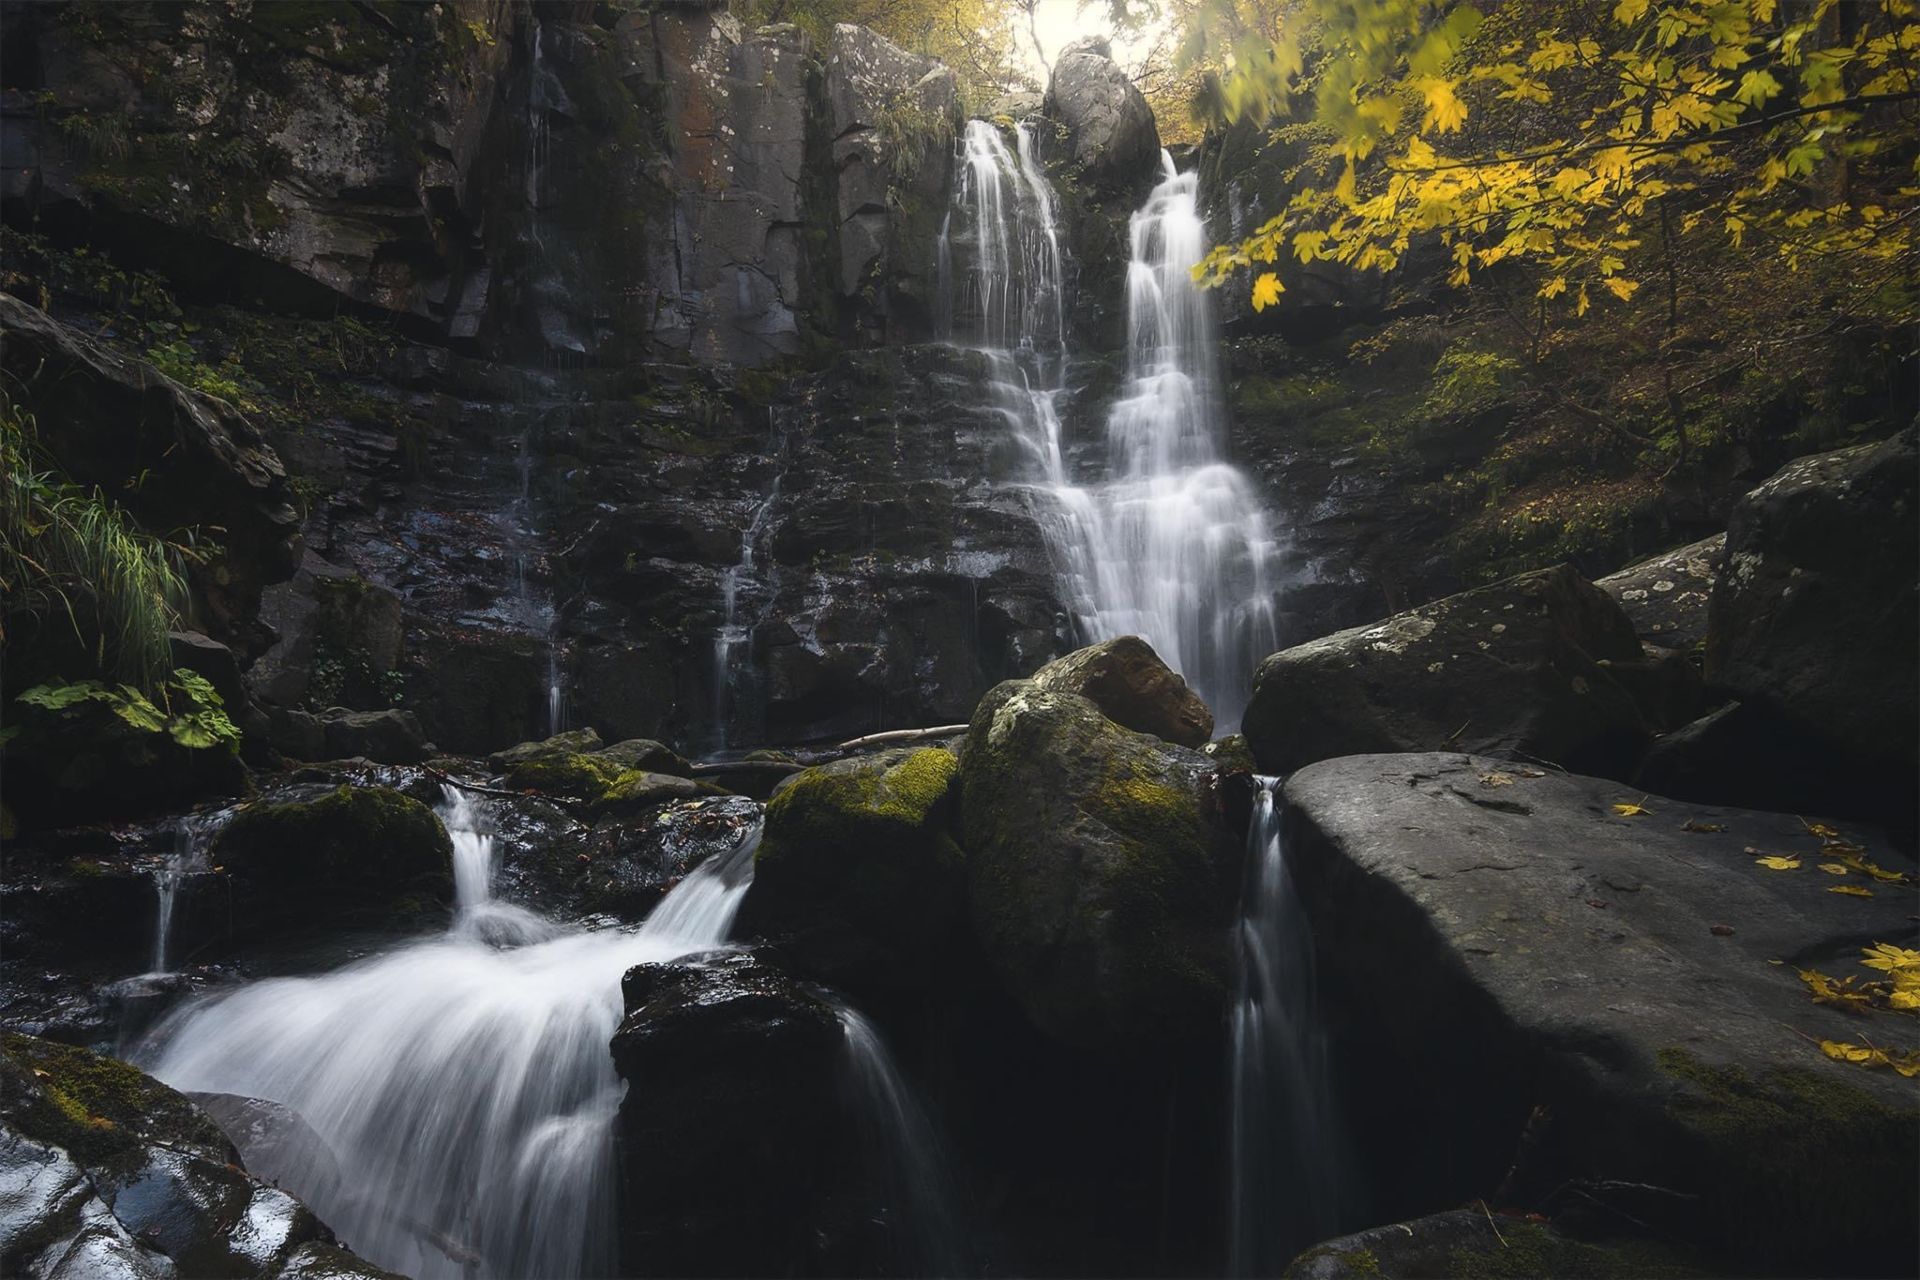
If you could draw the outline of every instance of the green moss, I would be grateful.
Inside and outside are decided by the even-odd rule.
[[[82,1162],[110,1162],[136,1154],[143,1135],[225,1151],[227,1139],[183,1098],[126,1063],[87,1050],[16,1033],[0,1034],[0,1051],[8,1069],[0,1095],[0,1111],[27,1135],[64,1147]]]
[[[1839,1078],[1840,1070],[1771,1068],[1756,1077],[1736,1067],[1711,1067],[1681,1048],[1666,1048],[1658,1054],[1659,1067],[1683,1086],[1668,1103],[1667,1116],[1681,1129],[1694,1184],[1681,1188],[1702,1195],[1702,1206],[1729,1244],[1756,1257],[1800,1258],[1830,1268],[1839,1260],[1817,1256],[1817,1250],[1843,1244],[1870,1253],[1880,1249],[1904,1250],[1910,1258],[1913,1239],[1912,1206],[1920,1200],[1920,1171],[1914,1159],[1914,1135],[1920,1122],[1920,1095],[1911,1106],[1895,1107]]]
[[[580,753],[556,753],[522,761],[513,765],[507,775],[508,785],[517,789],[530,789],[598,804],[609,800],[626,775],[634,772],[613,761],[592,754]]]

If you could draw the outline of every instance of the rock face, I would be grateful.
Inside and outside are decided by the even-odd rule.
[[[1478,1209],[1459,1209],[1358,1232],[1309,1248],[1287,1266],[1284,1280],[1425,1280],[1429,1277],[1457,1275],[1602,1276],[1685,1276],[1710,1274],[1695,1269],[1688,1259],[1645,1239],[1590,1239],[1567,1234],[1553,1225],[1494,1215]]]
[[[59,1280],[157,1280],[185,1274],[248,1277],[338,1277],[342,1280],[392,1280],[338,1246],[332,1234],[298,1200],[246,1173],[226,1136],[184,1097],[124,1064],[77,1048],[7,1033],[0,1041],[0,1263],[7,1273]]]
[[[1726,535],[1720,534],[1648,559],[1595,581],[1595,585],[1616,599],[1643,640],[1670,649],[1693,650],[1707,640],[1709,603],[1726,554]]]
[[[236,921],[261,931],[291,923],[339,925],[392,922],[430,917],[437,903],[450,898],[452,849],[448,835],[436,815],[422,803],[389,788],[321,785],[294,788],[265,797],[240,811],[215,837],[208,856],[233,878]]]
[[[933,273],[935,239],[947,202],[951,166],[947,161],[959,112],[958,87],[953,72],[934,59],[909,53],[863,26],[836,24],[826,59],[827,124],[834,167],[839,294],[855,331],[874,339],[931,332],[938,282]]]
[[[1093,188],[1127,189],[1152,176],[1161,146],[1152,110],[1125,72],[1112,59],[1107,41],[1094,37],[1069,44],[1054,62],[1045,110],[1064,125],[1070,156]]]
[[[0,362],[21,408],[41,421],[40,442],[76,483],[97,486],[150,531],[168,534],[191,528],[220,528],[221,554],[193,575],[213,636],[249,657],[269,641],[253,622],[263,587],[289,577],[299,560],[298,523],[282,463],[257,430],[227,404],[183,388],[146,363],[116,355],[10,295],[0,294]]]
[[[1640,695],[1646,662],[1630,620],[1607,595],[1564,566],[1526,574],[1280,652],[1262,662],[1243,728],[1262,769],[1284,774],[1317,760],[1365,752],[1429,750],[1458,745],[1476,752],[1546,760],[1570,768],[1625,772],[1658,724]]]
[[[1893,1028],[1812,1001],[1795,964],[1841,976],[1855,970],[1864,941],[1911,942],[1911,889],[1844,868],[1838,877],[1815,866],[1842,855],[1792,816],[1679,804],[1593,779],[1525,771],[1483,756],[1356,756],[1305,767],[1287,782],[1286,846],[1322,959],[1322,1007],[1334,1021],[1336,1077],[1348,1083],[1364,1163],[1378,1173],[1378,1220],[1428,1210],[1501,1185],[1506,1204],[1534,1205],[1565,1184],[1634,1183],[1700,1198],[1678,1214],[1691,1242],[1742,1265],[1869,1274],[1909,1263],[1915,1248],[1916,1099],[1909,1081],[1828,1059],[1816,1041],[1884,1040]],[[1872,832],[1846,831],[1891,873],[1913,868],[1883,853]],[[1529,1140],[1520,1139],[1534,1107],[1547,1109]],[[1777,871],[1757,859],[1784,854],[1793,865]],[[1639,803],[1645,813],[1619,815],[1615,803]]]
[[[1920,622],[1916,618],[1916,596],[1920,591],[1920,455],[1914,428],[1883,443],[1813,456],[1789,465],[1735,506],[1728,531],[1726,566],[1712,598],[1706,677],[1774,724],[1777,737],[1802,739],[1832,753],[1833,792],[1853,811],[1882,815],[1911,827],[1920,777]]]
[[[798,972],[859,994],[922,987],[951,972],[966,911],[965,856],[950,834],[958,760],[947,750],[922,747],[839,761],[811,769],[784,782],[767,807],[765,832],[755,859],[755,876],[743,902],[738,927],[748,934],[780,939],[781,950]]]
[[[1065,1043],[1089,1047],[1150,1042],[1208,1026],[1218,1017],[1227,987],[1227,930],[1238,886],[1239,842],[1217,817],[1207,757],[1117,725],[1086,698],[1014,680],[993,689],[976,710],[961,757],[961,824],[972,920],[979,945],[1016,1000],[1038,1026]]]
[[[1094,703],[1107,718],[1127,728],[1157,736],[1180,746],[1200,748],[1211,739],[1214,721],[1211,712],[1179,675],[1168,669],[1148,643],[1137,636],[1124,636],[1079,650],[1045,666],[1031,677],[1037,689],[1080,694]]]
[[[862,1274],[860,1198],[851,1193],[854,1127],[841,1102],[846,1050],[842,1028],[831,1006],[770,965],[745,953],[716,953],[701,960],[634,968],[623,980],[627,1014],[611,1042],[615,1065],[628,1084],[618,1127],[622,1275]]]

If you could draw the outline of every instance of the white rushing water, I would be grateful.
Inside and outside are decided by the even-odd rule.
[[[186,878],[206,869],[206,846],[209,836],[205,820],[194,816],[185,816],[176,823],[174,834],[174,849],[154,874],[157,901],[154,946],[150,973],[155,977],[170,974],[170,944],[177,901]]]
[[[855,1009],[836,1000],[834,1007],[845,1034],[856,1113],[861,1117],[866,1146],[879,1174],[879,1188],[896,1250],[888,1274],[955,1277],[974,1273],[956,1211],[958,1199],[934,1128],[903,1079],[877,1029]]]
[[[622,1092],[607,1047],[622,1014],[620,978],[631,965],[668,960],[723,944],[751,876],[757,824],[726,854],[708,860],[676,887],[637,931],[571,929],[491,898],[494,852],[483,806],[451,787],[441,811],[454,840],[457,913],[449,932],[320,976],[260,981],[186,1005],[158,1027],[139,1056],[151,1073],[178,1089],[241,1094],[285,1103],[307,1121],[328,1146],[284,1179],[357,1253],[420,1280],[601,1275],[612,1271],[612,1128]]]
[[[1327,1037],[1317,1014],[1312,931],[1288,866],[1282,834],[1278,779],[1261,777],[1249,834],[1249,865],[1237,938],[1237,982],[1231,1022],[1231,1201],[1230,1276],[1278,1275],[1303,1247],[1338,1234],[1347,1180],[1330,1077]]]
[[[1163,178],[1131,220],[1127,283],[1128,375],[1105,423],[1106,449],[1086,476],[1070,465],[1059,412],[1066,391],[1065,280],[1055,196],[1037,161],[1029,128],[1019,126],[1011,152],[997,127],[976,119],[966,129],[954,209],[940,241],[940,276],[947,295],[947,334],[976,343],[984,356],[993,400],[1021,457],[1077,629],[1089,641],[1139,633],[1210,703],[1223,732],[1236,726],[1249,694],[1253,665],[1273,647],[1276,547],[1252,485],[1223,458],[1224,409],[1216,372],[1217,341],[1210,297],[1192,282],[1191,271],[1209,249],[1193,173],[1181,174],[1163,152]]]

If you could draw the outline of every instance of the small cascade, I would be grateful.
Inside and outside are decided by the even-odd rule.
[[[207,869],[206,847],[210,834],[203,820],[187,815],[175,824],[174,849],[155,873],[157,908],[151,976],[169,975],[169,948],[176,905],[182,886],[189,876]]]
[[[1249,837],[1248,874],[1237,937],[1236,990],[1231,1022],[1231,1203],[1230,1276],[1278,1275],[1300,1250],[1339,1233],[1346,1204],[1345,1154],[1333,1098],[1326,1035],[1316,1010],[1314,953],[1311,928],[1293,882],[1282,837],[1278,778],[1260,777]]]
[[[877,1030],[857,1011],[836,999],[834,1006],[845,1035],[856,1114],[860,1115],[867,1149],[876,1162],[894,1249],[892,1274],[957,1277],[974,1272],[956,1212],[958,1200],[932,1124],[914,1099]]]
[[[532,424],[518,437],[516,462],[519,484],[518,494],[505,516],[508,540],[514,557],[515,573],[514,612],[521,627],[540,639],[545,657],[545,733],[547,737],[565,730],[568,726],[564,649],[558,633],[559,618],[550,584],[537,583],[533,572],[538,561],[542,535],[538,523],[533,483],[534,440]]]
[[[1197,205],[1197,175],[1179,173],[1163,152],[1164,177],[1130,223],[1128,378],[1105,423],[1106,448],[1096,475],[1076,476],[1063,441],[1061,410],[1066,385],[1065,276],[1054,194],[1038,162],[1030,129],[1016,128],[1011,151],[1000,129],[977,119],[967,125],[957,173],[956,198],[938,245],[947,337],[978,345],[993,406],[1018,457],[1014,478],[1031,487],[1036,517],[1046,532],[1065,600],[1085,641],[1138,633],[1209,702],[1222,732],[1233,729],[1249,697],[1252,665],[1273,647],[1276,548],[1252,486],[1221,454],[1225,414],[1215,369],[1217,345],[1211,300],[1190,278],[1209,247]]]
[[[749,650],[754,629],[769,616],[779,592],[779,565],[768,555],[764,576],[760,569],[764,547],[779,501],[787,463],[787,439],[778,410],[768,407],[768,453],[775,461],[775,470],[766,493],[741,532],[740,559],[724,571],[720,579],[722,622],[713,639],[713,731],[715,748],[724,749],[732,745],[735,725],[750,708],[741,704],[753,702],[751,683],[739,670],[741,651]],[[757,606],[749,613],[742,608],[743,592],[757,599]]]
[[[270,1098],[298,1112],[324,1143],[324,1149],[292,1154],[283,1180],[364,1257],[420,1280],[603,1275],[613,1270],[613,1125],[622,1093],[607,1047],[622,1013],[620,978],[634,964],[669,960],[723,943],[750,879],[759,826],[685,878],[637,931],[574,929],[492,899],[494,852],[485,805],[451,789],[440,811],[454,840],[458,911],[448,932],[316,977],[268,979],[192,1002],[169,1016],[146,1041],[138,1057],[153,1074],[176,1088]]]

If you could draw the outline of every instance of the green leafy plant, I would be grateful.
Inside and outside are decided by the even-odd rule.
[[[225,711],[223,699],[202,675],[180,667],[156,688],[154,697],[129,684],[110,685],[102,681],[52,682],[35,686],[18,695],[16,701],[41,710],[55,713],[90,704],[103,705],[133,730],[143,733],[165,733],[180,746],[196,750],[220,748],[237,753],[242,736]]]
[[[0,568],[0,640],[22,620],[64,619],[100,670],[138,687],[157,688],[171,664],[168,632],[175,628],[188,597],[183,571],[186,550],[140,530],[129,516],[97,490],[76,485],[45,460],[39,451],[31,417],[0,396]]]

